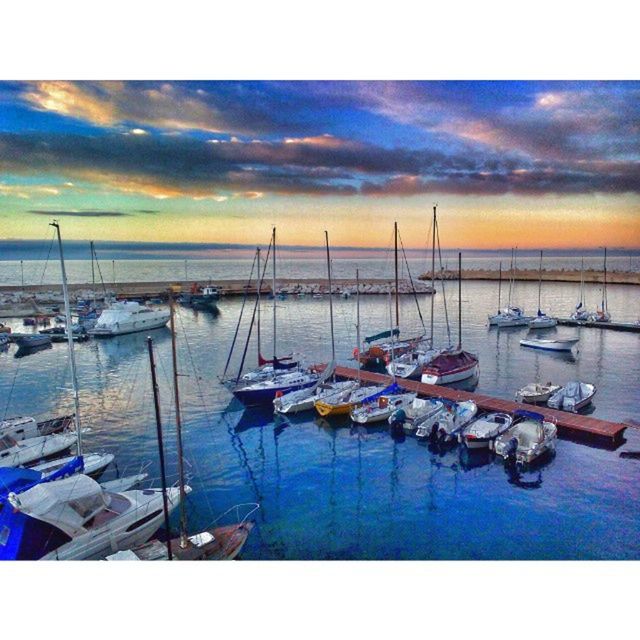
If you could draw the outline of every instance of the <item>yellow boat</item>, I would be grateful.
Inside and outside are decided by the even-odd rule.
[[[359,406],[363,400],[383,390],[385,386],[368,386],[364,387],[360,387],[350,392],[349,395],[340,397],[334,402],[323,400],[319,400],[315,402],[314,406],[319,415],[325,417],[349,414],[351,410]]]

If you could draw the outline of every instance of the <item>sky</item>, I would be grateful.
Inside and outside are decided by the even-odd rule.
[[[334,246],[389,247],[396,219],[406,247],[420,248],[426,245],[432,207],[437,203],[441,243],[447,248],[593,248],[603,246],[630,248],[640,247],[640,82],[442,82],[266,81],[210,82],[33,81],[0,83],[0,239],[42,239],[50,235],[49,220],[59,218],[65,239],[256,244],[267,242],[272,224],[277,226],[280,243],[321,246],[327,228]]]

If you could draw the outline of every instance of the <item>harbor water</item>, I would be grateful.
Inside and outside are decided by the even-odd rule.
[[[385,425],[377,428],[355,428],[347,418],[328,422],[309,412],[290,419],[274,418],[271,409],[243,408],[220,381],[242,303],[241,298],[222,299],[217,316],[180,307],[177,325],[185,452],[191,492],[188,498],[189,523],[193,532],[209,524],[215,517],[237,503],[259,502],[256,525],[241,555],[247,559],[640,559],[640,460],[620,458],[620,450],[640,450],[640,431],[626,429],[627,442],[614,451],[560,439],[555,456],[536,469],[515,473],[483,454],[470,455],[459,447],[446,451],[431,448],[412,437],[392,438]],[[546,337],[580,336],[576,354],[552,354],[520,347],[527,328],[488,329],[485,318],[497,308],[497,282],[464,282],[462,344],[480,357],[478,392],[512,400],[517,389],[532,381],[563,383],[575,379],[595,383],[598,392],[589,410],[593,416],[616,421],[637,418],[640,405],[640,335],[588,328],[561,327],[543,332]],[[84,439],[86,451],[108,451],[116,454],[117,465],[109,469],[103,478],[134,472],[147,463],[157,486],[158,470],[152,395],[145,334],[137,334],[76,344],[83,426],[91,427]],[[48,416],[70,410],[73,406],[66,344],[55,344],[52,348],[16,360],[13,347],[0,354],[0,416],[27,415]],[[296,353],[310,363],[326,361],[330,352],[328,299],[290,298],[278,301],[278,355]],[[176,480],[176,452],[171,386],[171,343],[168,328],[151,332],[156,350],[170,479]],[[355,299],[334,298],[337,360],[349,367],[356,341]],[[579,285],[552,282],[543,287],[543,309],[550,314],[568,316],[579,298]],[[447,283],[447,293],[435,295],[435,343],[448,341],[443,302],[446,298],[453,344],[458,340],[456,283]],[[609,286],[609,309],[615,321],[636,322],[639,311],[639,291],[633,286]],[[366,296],[361,299],[362,336],[385,330],[389,324],[389,302],[386,296]],[[414,336],[424,331],[412,296],[401,299],[401,335]],[[512,299],[532,315],[537,309],[537,283],[518,283]],[[271,301],[264,300],[262,310],[262,352],[267,357],[272,356]],[[244,322],[230,370],[236,371],[248,326]],[[599,286],[587,286],[587,304],[593,310],[600,296]],[[430,296],[419,297],[420,309],[428,332]],[[254,339],[248,351],[247,364],[254,367],[257,357]],[[17,319],[13,329],[25,331]]]

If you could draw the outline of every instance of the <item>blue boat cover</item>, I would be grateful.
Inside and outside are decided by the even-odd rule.
[[[368,343],[382,339],[391,337],[391,331],[387,330],[374,335],[373,336],[365,337],[365,342]],[[393,328],[393,336],[399,336],[400,332],[399,328]]]
[[[379,392],[376,393],[364,399],[361,404],[368,404],[377,400],[382,396],[394,394],[402,392],[402,388],[395,383],[393,383]]]
[[[299,363],[295,362],[286,363],[279,359],[275,358],[273,362],[273,366],[274,370],[287,370],[296,368]]]
[[[544,417],[542,414],[535,412],[524,410],[515,410],[514,415],[522,417],[528,418],[539,421],[544,421]]]

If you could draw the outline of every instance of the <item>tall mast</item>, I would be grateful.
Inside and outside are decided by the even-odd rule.
[[[170,295],[170,319],[173,377],[174,397],[176,420],[177,451],[178,459],[179,486],[180,494],[180,546],[185,549],[188,545],[187,532],[186,507],[186,500],[183,453],[182,432],[182,427],[179,392],[177,364],[176,332],[175,329],[175,309],[173,297]]]
[[[68,348],[71,370],[74,399],[75,414],[74,417],[77,439],[77,454],[82,456],[82,438],[80,420],[80,407],[76,365],[73,338],[73,330],[69,298],[65,265],[59,222],[55,219],[50,225],[56,229],[59,248],[61,266],[63,291],[65,310],[65,318]]]
[[[96,304],[96,295],[95,276],[94,257],[95,251],[94,246],[94,242],[90,241],[91,262],[92,282],[93,298],[94,308]]]
[[[360,383],[360,362],[359,357],[361,346],[360,321],[360,291],[359,270],[360,269],[356,268],[356,326],[357,340],[358,360],[357,364],[358,378],[358,386]]]
[[[257,308],[257,340],[258,356],[259,362],[261,357],[261,314],[260,310],[261,304],[261,257],[260,259],[261,251],[260,247],[257,247],[256,255],[257,263],[257,302],[256,300]]]
[[[502,271],[502,261],[500,261],[499,264],[499,281],[498,302],[498,309],[497,313],[500,314],[501,310],[501,293]]]
[[[399,329],[399,290],[398,267],[398,231],[397,220],[394,223],[394,248],[395,270],[395,303],[396,321],[396,325]]]
[[[508,302],[507,307],[510,308],[511,306],[512,293],[513,281],[514,257],[514,249],[512,246],[511,253],[510,270],[509,283],[508,298]]]
[[[277,338],[276,329],[277,325],[276,320],[276,253],[276,229],[274,225],[272,238],[273,248],[273,262],[272,260],[273,268],[272,293],[273,293],[273,349],[274,371],[275,373],[276,349]]]
[[[458,271],[459,275],[458,280],[458,324],[459,334],[458,349],[460,350],[462,347],[462,308],[461,295],[462,271],[461,252],[459,252],[458,257]]]
[[[604,251],[604,271],[602,299],[602,310],[604,314],[606,310],[607,302],[607,294],[606,290],[607,286],[607,249],[605,246]]]
[[[391,336],[391,347],[390,362],[393,362],[394,358],[395,344],[394,336],[393,317],[391,298],[391,294],[389,291],[389,319]],[[395,367],[392,367],[393,374],[392,374],[394,382],[396,378],[395,371]]]
[[[581,259],[581,277],[580,294],[580,298],[581,308],[584,304],[584,256],[582,256]]]
[[[168,560],[173,560],[171,545],[171,539],[169,513],[167,495],[167,487],[164,456],[164,451],[160,408],[156,375],[156,370],[153,349],[153,345],[152,338],[148,336],[147,341],[152,383],[156,423],[157,439],[158,443],[163,503],[164,520],[167,537],[166,543],[168,556]]]
[[[538,315],[540,315],[541,307],[541,295],[542,273],[542,266],[543,252],[541,249],[540,254],[539,276],[538,299]]]
[[[435,280],[435,248],[436,226],[436,204],[433,208],[432,233],[432,249],[431,272],[431,287],[432,291],[431,295],[430,332],[430,347],[433,348],[434,326]]]
[[[327,259],[327,266],[329,289],[329,304],[330,314],[331,336],[332,362],[335,362],[335,349],[334,326],[333,308],[332,299],[332,271],[331,267],[328,234],[328,230],[325,230],[326,249]]]

